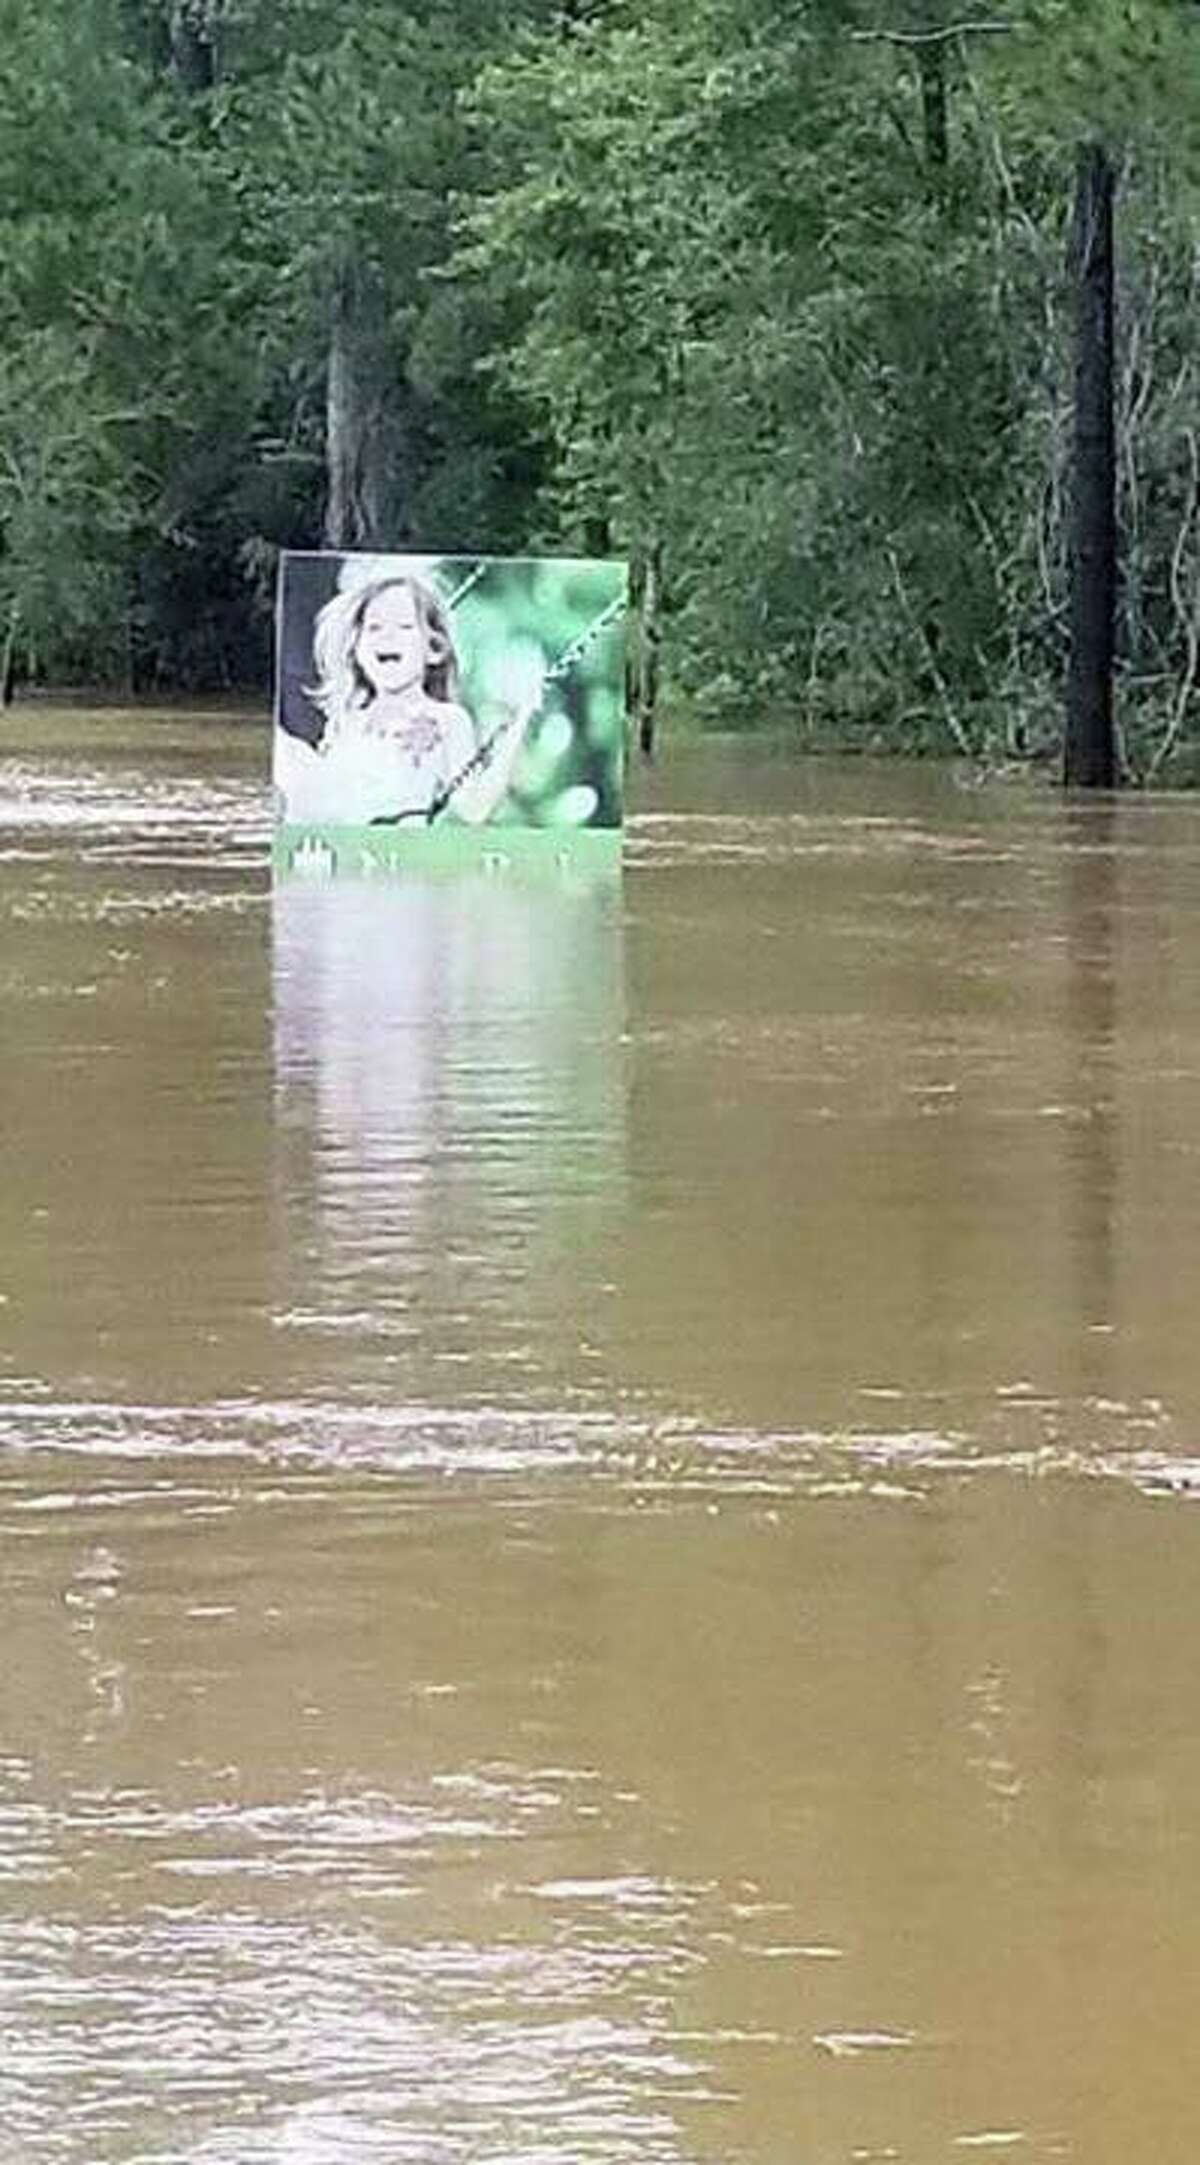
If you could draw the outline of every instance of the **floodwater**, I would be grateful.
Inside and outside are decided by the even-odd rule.
[[[1194,1662],[1200,1631],[1200,802],[1083,803],[931,770],[680,752],[638,784],[623,877],[276,885],[268,868],[265,734],[257,725],[26,710],[5,717],[0,745],[0,2165],[966,2165],[973,2158],[1193,2165],[1200,2148],[1200,1740]]]

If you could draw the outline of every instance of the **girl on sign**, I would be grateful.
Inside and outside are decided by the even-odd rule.
[[[362,569],[317,614],[313,643],[314,681],[307,694],[324,719],[316,746],[288,737],[284,750],[284,771],[277,773],[287,821],[350,824],[451,819],[478,826],[489,818],[505,794],[529,712],[511,717],[481,745],[471,718],[460,697],[459,668],[448,611],[431,586],[410,570],[392,570],[382,563],[364,575]]]

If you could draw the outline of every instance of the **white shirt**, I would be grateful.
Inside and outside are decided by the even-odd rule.
[[[378,818],[407,814],[420,817],[460,774],[476,750],[476,741],[469,718],[461,707],[445,704],[430,709],[426,726],[391,735],[355,726],[328,734],[317,748],[281,729],[275,731],[272,780],[280,793],[282,819],[291,824],[324,823],[360,826]]]

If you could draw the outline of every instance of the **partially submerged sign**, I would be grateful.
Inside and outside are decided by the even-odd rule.
[[[484,828],[488,849],[527,851],[535,834],[552,850],[584,837],[617,839],[622,820],[626,566],[616,561],[288,552],[281,559],[278,597],[276,698],[273,769],[279,827],[277,854],[286,864],[336,867],[348,855],[356,870],[396,859],[449,861]]]

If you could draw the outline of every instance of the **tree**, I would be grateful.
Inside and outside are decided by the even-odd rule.
[[[1185,54],[1194,52],[1194,25],[1168,0],[1106,0],[1086,9],[1075,0],[905,0],[771,10],[653,1],[635,12],[617,3],[524,43],[483,77],[475,101],[489,181],[466,206],[463,264],[509,297],[519,329],[499,368],[530,403],[552,446],[542,519],[582,537],[604,520],[635,557],[663,547],[672,675],[728,721],[785,701],[809,736],[1021,753],[1058,743],[1066,650],[1069,357],[1060,268],[1074,148],[1088,108],[1099,108],[1124,160],[1156,138],[1147,86],[1167,94],[1177,142],[1190,127]],[[1181,577],[1176,615],[1191,607]]]
[[[505,528],[508,495],[521,463],[492,445],[486,398],[472,366],[482,325],[470,322],[444,279],[450,197],[468,178],[469,158],[458,95],[508,21],[500,0],[482,6],[417,4],[400,14],[383,0],[358,0],[317,11],[305,0],[269,9],[246,0],[236,50],[238,71],[222,103],[222,136],[236,163],[269,294],[269,346],[294,407],[288,430],[322,459],[325,483],[319,533],[331,547],[422,540],[438,546],[472,546]]]
[[[675,670],[717,704],[810,692],[835,657],[856,655],[857,698],[872,726],[916,692],[933,700],[933,728],[963,735],[947,686],[956,669],[979,675],[998,612],[986,506],[1005,482],[1014,361],[1007,344],[989,354],[993,270],[981,179],[945,170],[935,192],[892,93],[897,47],[846,36],[843,10],[800,10],[783,25],[773,13],[711,4],[698,13],[664,0],[635,14],[614,8],[555,38],[530,39],[481,81],[476,110],[497,179],[467,210],[464,262],[524,301],[523,327],[502,367],[535,406],[556,450],[545,513],[580,535],[603,516],[636,559],[664,552]],[[913,677],[904,686],[896,669],[898,615]],[[835,695],[844,709],[848,670],[837,669]]]
[[[1076,290],[1075,371],[1075,412],[1071,530],[1071,632],[1063,774],[1066,784],[1111,789],[1118,778],[1112,707],[1117,561],[1114,395],[1113,169],[1104,144],[1092,143],[1080,153],[1072,242],[1072,266]]]
[[[799,740],[1009,756],[1057,752],[1070,641],[1072,347],[1063,266],[1075,145],[1094,136],[1109,147],[1123,216],[1114,372],[1116,497],[1123,573],[1116,594],[1116,718],[1127,772],[1181,775],[1199,755],[1192,716],[1200,656],[1200,418],[1194,357],[1197,15],[1178,0],[661,0],[447,0],[168,0],[0,0],[8,68],[1,82],[0,659],[168,686],[265,676],[277,548],[338,542],[628,553],[641,599],[635,690],[647,734],[657,673],[699,712],[742,726],[785,713]]]

